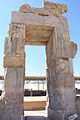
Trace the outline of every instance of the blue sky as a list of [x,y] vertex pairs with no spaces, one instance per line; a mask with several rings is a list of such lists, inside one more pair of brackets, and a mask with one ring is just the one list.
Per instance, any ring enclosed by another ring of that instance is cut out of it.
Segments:
[[[11,15],[11,11],[18,11],[20,5],[25,4],[23,3],[27,3],[31,5],[29,6],[36,7],[41,7],[42,5],[42,1],[44,0],[12,0],[14,1],[8,0],[4,0],[0,1],[0,75],[3,75],[4,74],[3,65],[3,55],[4,41],[7,33],[8,25],[10,22]],[[80,0],[51,0],[47,0],[53,2],[58,2],[66,4],[68,7],[68,11],[65,15],[67,16],[69,26],[70,36],[71,41],[72,41],[76,42],[78,46],[78,50],[74,60],[73,59],[74,75],[78,76],[76,75],[80,76],[80,66],[79,68],[80,64],[80,41],[79,43],[80,39]],[[26,75],[43,75],[47,74],[45,72],[45,47],[25,47],[26,55]]]

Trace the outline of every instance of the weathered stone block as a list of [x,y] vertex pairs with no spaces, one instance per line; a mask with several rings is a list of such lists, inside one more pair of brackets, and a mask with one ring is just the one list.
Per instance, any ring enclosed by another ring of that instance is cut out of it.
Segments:
[[64,120],[64,114],[62,110],[55,111],[49,107],[48,108],[48,118],[51,120]]
[[55,71],[57,75],[57,73],[72,73],[73,72],[71,66],[70,65],[70,61],[67,59],[68,60],[64,59],[58,59],[54,60],[54,58],[48,61],[48,67],[52,68],[53,66],[53,71]]
[[24,84],[23,86],[24,82],[24,70],[23,68],[19,68],[15,67],[17,68],[10,67],[10,68],[5,69],[5,73],[4,78],[5,78],[4,85],[4,92],[5,90],[4,94],[5,93],[2,99],[0,99],[0,120],[11,120],[9,119],[14,120],[21,120],[21,118],[23,115],[23,96],[24,86],[23,88]]
[[76,96],[76,103],[79,116],[80,114],[80,96]]
[[62,35],[64,38],[66,42],[70,42],[69,27],[68,26],[67,18],[62,16],[59,16],[58,19],[58,26],[56,27],[58,27],[56,32]]
[[[16,12],[12,12],[11,19],[11,23],[17,23],[29,25],[31,24],[36,25],[41,25],[45,26],[43,25],[48,26],[54,26],[58,23],[58,19],[54,16],[44,16],[44,17],[37,14],[28,13]],[[36,18],[36,19],[35,20],[35,18]]]
[[58,16],[65,13],[66,11],[67,13],[67,6],[65,5],[60,4],[46,1],[44,1],[44,5],[43,3],[45,9],[49,10],[50,12],[55,11],[56,16]]
[[60,58],[67,59],[70,57],[70,53],[69,42],[67,42],[65,38],[64,39],[63,35],[59,34],[57,34],[56,47],[56,57],[60,59]]
[[5,80],[4,86],[5,94],[5,102],[6,106],[5,107],[5,111],[7,111],[5,115],[4,113],[5,118],[7,118],[7,120],[15,120],[15,119],[19,120],[21,119],[21,115],[23,115],[23,96],[24,92],[23,94],[24,88],[24,68],[11,67],[6,69],[5,70],[5,78],[4,76]]
[[5,39],[4,48],[4,53],[5,55],[11,52],[11,38],[10,37],[6,37]]
[[[63,117],[64,115],[65,120],[69,118],[69,116],[75,113],[77,114],[76,108],[76,104],[75,97],[76,96],[75,93],[75,87],[74,89],[75,82],[73,76],[70,74],[56,74],[54,71],[54,73],[50,71],[51,75],[50,75],[48,83],[49,89],[49,105],[50,109],[53,109],[49,112],[52,112],[47,114],[51,115],[50,116],[51,120],[57,120],[60,118],[57,118],[58,113],[59,109],[61,112],[61,116]],[[53,113],[55,114],[53,115],[54,114],[50,114]],[[54,116],[56,117],[51,117]],[[60,119],[62,120],[62,118]]]
[[74,73],[73,66],[72,58],[69,58],[69,60],[70,72],[71,73],[73,74]]
[[8,35],[9,36],[5,38],[4,51],[4,55],[11,54],[19,53],[24,52],[25,38],[25,29],[26,29],[25,25],[21,24],[11,24],[10,27]]
[[47,54],[48,63],[50,63],[51,59],[52,60],[60,59],[67,60],[71,57],[70,50],[69,44],[70,46],[69,42],[67,42],[65,38],[64,38],[62,34],[59,34],[55,33],[56,31],[54,27],[53,32],[53,33],[50,38],[47,44],[46,52]]
[[14,54],[24,52],[24,40],[20,40],[20,39],[15,37],[15,38],[8,37],[8,39],[6,36],[5,40],[4,51],[4,55],[10,54]]
[[8,53],[5,57],[4,55],[4,68],[9,67],[23,67],[24,69],[25,65],[25,54],[20,53],[22,54],[18,53],[20,54],[15,54],[9,55]]
[[[5,98],[1,100],[0,101],[0,120],[6,120],[5,117]],[[1,97],[2,97],[2,96],[1,95]]]
[[27,13],[25,12],[31,12],[31,9],[29,5],[27,4],[23,4],[19,9],[20,13],[21,12]]
[[77,44],[73,42],[70,42],[70,53],[72,58],[74,58],[76,54],[77,50]]
[[70,73],[70,69],[69,62],[68,60],[64,60],[60,59],[58,60],[57,58],[56,63],[56,73]]
[[66,11],[67,13],[67,6],[62,4],[49,2],[45,1],[43,3],[43,8],[33,8],[31,7],[27,4],[23,4],[19,9],[20,12],[29,13],[37,14],[41,16],[50,16],[48,15],[60,16],[60,15],[65,13]]

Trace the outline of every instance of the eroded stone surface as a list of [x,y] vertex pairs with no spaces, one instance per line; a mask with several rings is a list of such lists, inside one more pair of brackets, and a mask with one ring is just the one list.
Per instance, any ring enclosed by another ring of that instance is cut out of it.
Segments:
[[19,23],[20,25],[20,23],[28,25],[32,24],[30,25],[37,25],[50,26],[55,26],[56,25],[58,20],[57,17],[51,15],[49,16],[43,16],[36,14],[30,13],[26,13],[13,11],[11,15],[11,23]]
[[14,120],[21,120],[21,116],[23,115],[23,93],[24,89],[23,85],[24,81],[23,82],[24,78],[24,70],[23,68],[19,68],[15,67],[16,68],[11,67],[6,69],[5,68],[5,73],[4,80],[5,78],[4,85],[4,89],[5,93],[3,98],[0,102],[0,120],[11,120],[9,119]]
[[[55,26],[57,27],[53,29],[53,34],[51,34],[51,36],[47,44],[46,50],[47,60],[47,82],[49,98],[48,116],[50,120],[68,120],[70,115],[77,114],[78,110],[77,112],[75,97],[76,99],[75,86],[75,82],[73,74],[72,58],[70,46],[71,43],[69,37],[68,28],[66,18],[65,20],[62,16],[62,22],[61,20],[61,17],[58,25],[59,26]],[[63,22],[63,26],[62,28],[62,24]],[[60,24],[60,20],[61,22],[61,23]]]
[[25,66],[25,53],[21,54],[23,53],[19,54],[21,53],[17,54],[15,54],[9,55],[9,54],[5,56],[4,57],[4,68],[9,67],[13,67],[11,66],[16,67],[20,67],[24,68]]
[[17,54],[24,51],[25,39],[25,30],[26,28],[24,24],[10,24],[9,27],[8,31],[7,36],[5,39],[4,51],[4,55],[11,54],[16,54],[17,52]]
[[67,12],[67,6],[62,4],[49,2],[45,1],[43,3],[43,8],[32,8],[27,4],[22,5],[19,9],[20,12],[28,13],[32,13],[41,15],[42,16],[46,16],[51,15],[58,16]]
[[70,42],[69,30],[68,25],[67,18],[62,16],[63,13],[67,12],[67,6],[63,5],[57,3],[47,2],[45,0],[43,8],[31,8],[29,5],[25,4],[20,7],[19,12],[12,12],[11,19],[11,23],[9,24],[7,36],[5,39],[4,50],[4,69],[5,67],[4,87],[3,98],[1,95],[0,102],[0,120],[21,120],[21,117],[23,117],[23,94],[24,90],[23,88],[23,84],[25,69],[25,57],[24,46],[27,45],[45,45],[46,47],[46,53],[47,73],[47,86],[49,99],[48,112],[48,117],[52,120],[67,120],[71,117],[69,116],[80,114],[78,111],[80,111],[76,107],[76,103],[75,96],[76,98],[75,91],[75,82],[73,74],[73,70],[72,59],[75,55],[77,50],[77,45],[72,42]]
[[71,57],[74,58],[76,54],[77,50],[77,44],[73,42],[70,42],[70,49]]
[[24,67],[25,65],[25,55],[24,51],[25,39],[25,25],[21,24],[10,24],[8,30],[7,37],[5,38],[4,53],[4,68],[9,67],[13,67],[11,66],[16,67],[16,66],[19,67]]

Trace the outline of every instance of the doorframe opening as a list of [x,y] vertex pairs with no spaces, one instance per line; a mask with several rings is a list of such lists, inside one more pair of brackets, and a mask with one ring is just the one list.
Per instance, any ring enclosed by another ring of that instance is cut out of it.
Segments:
[[[45,91],[43,90],[43,91],[40,91],[39,89],[35,91],[35,90],[32,91],[32,88],[31,91],[30,90],[28,91],[28,89],[26,89],[26,91],[24,91],[24,95],[25,95],[24,97],[24,104],[25,106],[24,106],[24,115],[25,115],[26,111],[30,111],[31,110],[31,113],[32,113],[32,111],[35,111],[36,110],[36,111],[45,110],[47,104],[46,103],[47,102],[46,95],[47,95],[47,81],[46,81],[46,75],[44,76],[43,75],[39,75],[38,76],[37,75],[35,76],[33,75],[33,76],[29,75],[27,76],[26,74],[27,74],[27,71],[25,70],[25,75],[26,75],[26,78],[25,79],[27,79],[27,82],[32,81],[35,82],[36,81],[36,83],[38,83],[38,87],[37,88],[39,87],[39,84],[40,82],[44,82],[45,81],[46,83],[45,83],[46,85],[45,86],[46,86],[46,90]],[[46,74],[46,49],[44,54],[45,54],[45,65],[44,65],[45,66],[45,74]],[[27,51],[25,51],[25,53],[29,54],[29,53],[27,53]],[[42,95],[39,95],[40,93],[41,92]],[[30,101],[33,98],[33,100],[32,100],[33,102]],[[43,46],[44,47],[44,49],[47,47]],[[27,92],[27,95],[25,95],[26,93],[25,92]],[[37,46],[37,47],[41,47],[41,46]],[[31,108],[31,105],[32,105],[32,108]],[[39,100],[41,99],[42,101]],[[38,99],[38,101],[36,99]],[[27,102],[25,102],[27,100]],[[36,105],[36,103],[38,104]],[[26,107],[28,108],[26,109]],[[27,58],[27,55],[26,55]],[[24,66],[27,67],[27,66]],[[37,95],[34,94],[37,94]],[[26,63],[26,61],[25,62]],[[25,97],[26,96],[26,98]],[[31,46],[30,46],[31,47]],[[28,63],[27,63],[28,64]],[[39,65],[38,65],[39,66]],[[28,70],[28,69],[27,69]],[[32,79],[32,80],[31,80]],[[24,86],[25,87],[25,86]],[[44,87],[43,87],[44,88]],[[25,90],[25,89],[24,89]],[[38,91],[38,92],[37,92]],[[38,96],[37,96],[38,95]],[[41,97],[41,98],[40,98]],[[27,99],[26,99],[27,98]],[[36,100],[36,101],[35,101]],[[41,105],[42,104],[42,105]],[[35,107],[34,107],[35,106]],[[30,108],[29,108],[30,107]],[[40,107],[40,108],[39,108]]]

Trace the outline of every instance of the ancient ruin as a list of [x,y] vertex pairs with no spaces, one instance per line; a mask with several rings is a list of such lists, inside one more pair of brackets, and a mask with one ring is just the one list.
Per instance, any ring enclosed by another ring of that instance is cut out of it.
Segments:
[[61,4],[44,1],[43,6],[42,8],[33,8],[31,7],[27,4],[22,5],[19,9],[19,11],[13,11],[11,15],[11,21],[8,28],[8,32],[6,38],[5,37],[4,52],[4,86],[2,95],[0,98],[0,120],[23,120],[24,114],[23,101],[24,85],[25,65],[25,55],[24,46],[27,45],[39,45],[46,46],[46,77],[47,81],[48,97],[49,101],[47,107],[48,114],[48,118],[51,120],[74,120],[79,117],[79,112],[77,106],[75,88],[75,82],[73,74],[73,70],[72,59],[73,59],[75,55],[77,50],[77,46],[75,43],[71,42],[70,41],[69,29],[68,27],[67,18],[61,15],[67,12],[67,6]]

